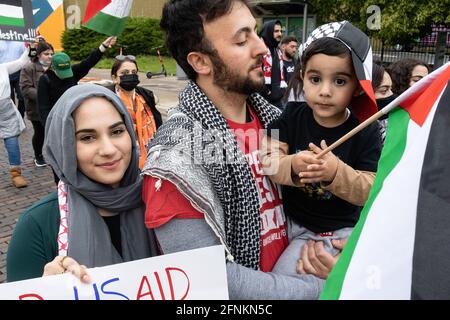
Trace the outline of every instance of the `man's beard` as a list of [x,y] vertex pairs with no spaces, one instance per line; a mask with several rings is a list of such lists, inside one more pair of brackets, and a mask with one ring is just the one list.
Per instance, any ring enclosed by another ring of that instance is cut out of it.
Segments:
[[294,54],[289,53],[286,49],[285,54],[287,58],[292,60],[295,56],[295,52]]
[[[240,94],[249,95],[256,92],[262,92],[265,87],[264,82],[264,78],[262,75],[260,80],[254,80],[250,79],[249,74],[245,77],[231,70],[223,61],[219,56],[216,49],[210,54],[210,58],[213,64],[214,80],[214,84],[222,88],[226,91],[234,92]],[[261,66],[264,58],[260,57],[258,62],[252,67],[252,69],[258,65]],[[262,74],[262,66],[261,68],[261,76]],[[247,71],[250,72],[251,70]]]

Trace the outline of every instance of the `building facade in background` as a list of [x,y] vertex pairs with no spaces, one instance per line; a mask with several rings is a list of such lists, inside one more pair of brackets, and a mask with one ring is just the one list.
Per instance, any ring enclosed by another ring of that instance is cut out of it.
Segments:
[[[130,15],[132,17],[142,17],[160,19],[161,17],[162,10],[165,0],[134,0],[133,3]],[[66,24],[66,28],[70,29],[73,28],[79,28],[81,24],[84,14],[88,0],[64,0],[64,9]]]

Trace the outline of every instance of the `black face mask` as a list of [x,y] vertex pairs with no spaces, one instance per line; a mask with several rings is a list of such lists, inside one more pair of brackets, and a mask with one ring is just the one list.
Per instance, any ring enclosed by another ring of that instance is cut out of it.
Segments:
[[395,99],[399,96],[398,95],[394,94],[390,96],[385,98],[377,99],[376,100],[377,105],[379,110],[380,110],[386,106],[390,103]]
[[[379,110],[383,109],[385,107],[395,99],[399,96],[395,94],[391,95],[391,96],[379,99],[376,99],[376,101],[378,109]],[[388,115],[384,115],[379,119],[381,120],[385,119],[389,116]]]
[[137,74],[127,74],[125,75],[119,76],[120,80],[119,86],[126,91],[131,91],[137,87],[137,86],[140,82]]

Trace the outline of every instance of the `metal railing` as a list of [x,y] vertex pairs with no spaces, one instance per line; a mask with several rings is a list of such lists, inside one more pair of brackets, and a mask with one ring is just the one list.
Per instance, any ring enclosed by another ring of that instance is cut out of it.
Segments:
[[[373,52],[374,61],[375,60],[381,61],[384,65],[388,65],[399,60],[407,58],[417,59],[423,61],[431,67],[436,67],[450,61],[450,41],[447,40],[446,43],[438,47],[436,41],[432,42],[423,41],[412,41],[390,45],[384,43],[378,39],[372,37],[370,40]],[[438,53],[436,55],[436,49],[438,49]]]

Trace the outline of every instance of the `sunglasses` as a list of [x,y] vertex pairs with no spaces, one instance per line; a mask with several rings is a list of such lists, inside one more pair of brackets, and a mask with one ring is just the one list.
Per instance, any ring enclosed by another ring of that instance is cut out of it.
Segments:
[[115,57],[116,60],[123,61],[125,60],[136,61],[136,57],[132,55],[124,55],[120,54]]

